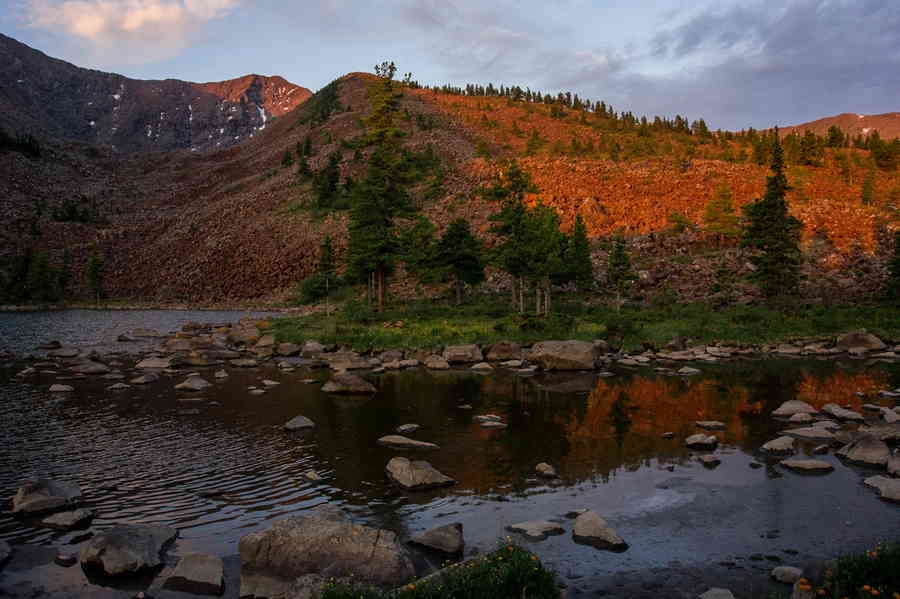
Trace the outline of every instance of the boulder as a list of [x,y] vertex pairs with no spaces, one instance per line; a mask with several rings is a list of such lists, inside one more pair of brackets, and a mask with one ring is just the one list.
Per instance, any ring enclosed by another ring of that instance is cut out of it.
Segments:
[[726,426],[723,422],[717,421],[696,421],[695,424],[697,427],[706,430],[725,430]]
[[96,361],[88,360],[89,361],[82,362],[71,367],[71,371],[77,374],[93,375],[102,374],[110,373],[110,368],[106,365]]
[[266,334],[261,336],[258,340],[255,345],[256,348],[272,348],[276,343],[274,335],[270,334]]
[[864,484],[879,491],[879,495],[883,500],[900,503],[900,479],[890,478],[883,476],[875,476],[864,479]]
[[874,335],[863,331],[858,331],[844,334],[838,337],[836,345],[837,348],[845,351],[856,348],[864,349],[868,351],[879,351],[883,350],[887,347],[884,342]]
[[864,419],[862,415],[857,412],[843,408],[834,403],[830,403],[822,407],[822,412],[840,420],[863,421]]
[[138,362],[134,367],[138,369],[166,369],[174,366],[172,358],[149,357]]
[[511,341],[500,341],[490,346],[486,353],[486,359],[490,361],[499,361],[518,360],[522,358],[522,351],[519,344]]
[[435,370],[446,370],[450,368],[449,362],[442,357],[437,355],[431,355],[426,358],[424,362],[424,366],[428,369]]
[[217,379],[222,379],[229,378],[229,374],[224,370],[219,370],[214,373],[214,377]]
[[807,414],[814,414],[818,411],[809,404],[800,400],[789,400],[781,404],[779,408],[772,412],[772,416],[782,418],[788,418],[796,414],[802,413]]
[[797,413],[793,415],[787,420],[792,424],[808,424],[812,422],[813,418],[810,414],[806,413]]
[[834,440],[835,436],[832,432],[823,427],[814,426],[805,428],[791,429],[783,431],[784,435],[786,435],[806,440],[821,441],[830,441]]
[[298,415],[287,422],[282,427],[288,431],[294,431],[315,428],[315,423],[308,418],[302,415]]
[[843,457],[850,461],[871,466],[876,466],[885,467],[890,456],[890,451],[886,443],[874,435],[868,434],[863,434],[837,451],[836,455]]
[[316,341],[311,340],[304,343],[302,347],[301,352],[302,357],[307,358],[311,358],[316,357],[320,354],[326,350],[323,345]]
[[401,435],[387,435],[378,439],[378,444],[395,449],[431,450],[435,450],[441,448],[433,443],[419,441],[405,437]]
[[194,375],[189,377],[179,384],[175,385],[175,390],[188,391],[201,391],[213,385],[198,375]]
[[609,549],[615,551],[622,551],[627,549],[627,544],[605,520],[592,510],[588,510],[578,516],[575,520],[573,530],[573,538],[576,543],[585,544],[604,549]]
[[813,473],[826,473],[831,471],[834,469],[831,463],[821,460],[809,459],[788,459],[780,462],[781,465],[791,470]]
[[705,467],[710,468],[714,468],[720,464],[721,464],[721,460],[716,456],[711,454],[708,454],[700,456],[699,460]]
[[803,573],[801,569],[795,567],[785,566],[778,566],[773,569],[770,574],[773,579],[784,584],[794,584],[802,577]]
[[534,344],[530,353],[529,360],[545,370],[593,370],[595,366],[595,356],[593,343],[571,340],[569,341],[545,341]]
[[485,421],[480,424],[481,428],[490,429],[504,429],[508,427],[508,425],[504,423],[496,421]]
[[276,353],[280,356],[294,356],[299,354],[302,349],[299,345],[291,343],[280,343],[276,348]]
[[464,549],[463,526],[461,523],[452,523],[439,527],[433,528],[411,538],[409,542],[419,545],[451,555],[457,555],[462,553]]
[[541,540],[551,535],[563,534],[564,530],[562,526],[554,522],[542,520],[530,521],[513,524],[507,527],[509,531],[522,534],[531,539]]
[[61,358],[68,359],[77,357],[81,352],[76,348],[63,348],[48,352],[48,357]]
[[487,371],[493,370],[493,366],[486,362],[480,362],[475,364],[470,368],[473,370],[486,372]]
[[224,572],[223,563],[220,557],[201,553],[188,553],[181,558],[172,574],[163,585],[166,589],[204,595],[220,595],[224,590]]
[[691,367],[685,366],[677,370],[677,374],[683,376],[692,376],[701,374],[701,370]]
[[688,437],[685,441],[686,447],[694,449],[714,449],[718,444],[718,438],[713,435],[707,435],[700,433]]
[[93,537],[81,551],[80,558],[83,568],[99,570],[108,575],[115,576],[134,573],[162,565],[161,554],[165,546],[177,536],[177,532],[174,528],[156,525],[120,525],[107,530]]
[[536,465],[535,472],[540,476],[546,478],[555,478],[558,476],[556,471],[554,467],[547,463],[543,462]]
[[406,424],[398,426],[395,431],[400,434],[408,434],[412,433],[416,431],[420,428],[420,425],[409,423],[411,424]]
[[412,461],[403,457],[394,457],[387,463],[386,470],[388,478],[407,490],[423,490],[453,485],[458,482],[437,470],[426,461]]
[[731,591],[727,589],[713,587],[709,589],[705,592],[703,594],[699,595],[699,599],[735,599],[735,598]]
[[394,532],[353,523],[336,507],[325,505],[310,511],[304,515],[285,518],[277,521],[268,529],[248,534],[239,540],[239,550],[242,567],[240,596],[275,596],[253,591],[259,577],[270,578],[270,589],[280,582],[285,593],[297,578],[312,575],[331,578],[346,579],[352,576],[354,583],[392,588],[408,582],[415,574],[412,562],[406,551],[397,541]]
[[157,374],[151,373],[147,373],[145,374],[130,380],[130,384],[142,385],[151,383],[157,381],[159,378]]
[[57,510],[63,507],[77,504],[81,499],[81,489],[77,484],[63,482],[47,479],[40,479],[36,481],[29,481],[19,488],[12,500],[12,513],[30,514]]
[[896,455],[889,458],[886,465],[888,474],[895,477],[900,477],[900,455]]
[[469,363],[482,362],[484,358],[478,345],[474,344],[466,344],[462,345],[454,345],[448,346],[444,349],[443,357],[449,364],[460,363]]
[[54,393],[59,393],[72,392],[74,391],[74,387],[68,385],[58,384],[54,384],[49,387],[49,392]]
[[345,373],[337,373],[332,376],[330,380],[323,385],[322,390],[327,393],[344,394],[374,394],[377,390],[372,384],[356,375]]
[[382,363],[397,362],[404,360],[405,356],[404,351],[395,349],[393,350],[388,350],[381,352],[378,356],[378,358]]
[[242,368],[251,368],[256,367],[260,364],[257,360],[249,358],[244,358],[242,359],[234,359],[230,361],[230,364],[235,367]]
[[96,514],[95,510],[83,508],[76,510],[58,513],[48,517],[42,520],[41,524],[46,527],[64,530],[76,528],[92,520]]
[[762,451],[772,454],[794,454],[796,441],[795,438],[787,436],[781,436],[764,444],[761,448]]

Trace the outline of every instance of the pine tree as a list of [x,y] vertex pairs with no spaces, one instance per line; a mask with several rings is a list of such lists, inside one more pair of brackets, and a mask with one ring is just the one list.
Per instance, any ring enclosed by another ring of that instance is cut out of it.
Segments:
[[622,236],[616,236],[613,241],[612,249],[608,257],[607,274],[607,283],[615,295],[617,310],[621,308],[623,298],[631,284],[638,278],[632,269],[630,257],[628,253],[625,241]]
[[892,300],[900,306],[900,228],[895,232],[894,239],[894,252],[888,264],[888,278],[886,286],[886,294],[887,298]]
[[434,267],[445,276],[453,277],[457,305],[461,304],[463,291],[465,283],[473,287],[485,279],[482,257],[482,244],[472,233],[468,222],[461,218],[453,221],[436,244],[433,255],[435,260]]
[[289,167],[294,164],[294,160],[293,155],[290,150],[285,150],[281,163],[281,167]]
[[104,260],[102,254],[95,248],[88,260],[86,270],[89,287],[94,295],[95,301],[99,303],[100,298],[104,295]]
[[567,245],[564,257],[564,268],[566,272],[566,279],[575,283],[579,290],[588,291],[592,289],[594,284],[594,277],[590,243],[588,239],[586,227],[583,218],[578,214],[571,232],[567,238]]
[[870,170],[866,175],[863,183],[861,195],[861,201],[863,205],[871,205],[874,201],[874,185],[875,179],[874,170]]
[[551,279],[557,277],[563,272],[563,253],[566,247],[566,238],[560,230],[560,217],[555,208],[539,202],[536,206],[527,210],[525,220],[525,239],[523,255],[527,276],[535,282],[536,302],[535,314],[545,316],[550,313],[551,299]]
[[749,260],[757,269],[751,276],[765,297],[771,299],[780,295],[796,293],[800,278],[801,253],[799,243],[802,225],[799,220],[790,215],[785,197],[789,187],[784,171],[784,156],[776,131],[773,142],[771,169],[773,173],[768,179],[765,195],[745,207],[745,224],[741,245],[754,253]]
[[708,202],[705,208],[704,220],[707,230],[720,238],[737,237],[740,233],[740,223],[732,202],[732,193],[730,188],[723,184],[717,189],[715,197]]

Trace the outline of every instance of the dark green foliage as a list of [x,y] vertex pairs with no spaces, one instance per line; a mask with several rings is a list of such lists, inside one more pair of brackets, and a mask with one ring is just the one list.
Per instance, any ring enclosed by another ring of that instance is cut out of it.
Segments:
[[893,254],[888,264],[888,277],[886,285],[886,295],[900,306],[900,228],[895,232],[894,239],[894,247]]
[[339,94],[340,80],[335,80],[327,85],[303,103],[301,111],[302,116],[299,123],[321,124],[328,120],[333,113],[341,111],[342,107],[339,100]]
[[462,218],[452,221],[437,244],[434,251],[433,268],[444,278],[452,278],[455,286],[457,304],[461,303],[464,284],[472,286],[479,284],[485,279],[482,257],[482,244],[472,233],[467,221]]
[[772,175],[768,178],[766,192],[762,199],[758,199],[745,207],[745,224],[741,245],[754,253],[749,260],[757,268],[751,277],[765,297],[771,299],[781,295],[797,293],[800,277],[801,253],[799,244],[802,225],[799,220],[789,214],[785,195],[789,187],[784,171],[783,152],[776,133],[772,149]]
[[587,236],[587,230],[583,218],[578,214],[571,232],[566,238],[566,246],[563,257],[563,277],[566,282],[574,282],[579,290],[592,290],[594,283],[594,277],[590,243]]
[[102,298],[104,294],[104,278],[105,262],[101,253],[95,248],[88,259],[86,270],[87,280],[88,285],[96,301]]
[[0,127],[0,152],[5,151],[9,151],[18,152],[32,159],[37,159],[41,157],[42,153],[40,144],[36,138],[29,134],[10,134]]
[[543,567],[538,558],[525,550],[513,545],[507,545],[488,555],[449,568],[444,575],[419,582],[413,582],[395,591],[381,591],[376,589],[331,583],[326,585],[321,594],[321,599],[558,599],[559,591],[554,574]]
[[514,162],[509,165],[503,176],[492,185],[483,189],[481,193],[487,200],[500,203],[502,209],[491,217],[492,222],[491,232],[503,239],[493,248],[492,260],[500,268],[515,277],[527,275],[528,266],[523,257],[527,251],[528,236],[527,231],[527,208],[524,202],[525,195],[537,191],[529,175]]
[[723,184],[717,189],[715,197],[708,202],[705,208],[704,221],[709,232],[717,235],[722,238],[735,237],[740,234],[740,224],[732,202],[732,193],[730,188]]
[[329,276],[334,276],[336,269],[333,241],[330,235],[327,235],[323,240],[320,246],[319,259],[317,267],[317,273]]
[[286,149],[281,162],[281,166],[285,168],[294,165],[294,158],[292,152]]
[[313,190],[315,195],[314,202],[315,208],[327,210],[342,209],[349,207],[348,197],[344,194],[340,184],[340,164],[342,157],[340,152],[334,152],[328,158],[326,165],[319,171],[313,174]]
[[412,224],[404,228],[399,234],[398,239],[401,250],[401,257],[405,265],[406,271],[414,276],[422,283],[431,283],[440,279],[434,269],[435,257],[435,243],[434,239],[435,227],[428,219],[420,215],[413,220]]
[[57,267],[52,264],[46,252],[28,250],[21,254],[10,256],[0,265],[0,300],[14,302],[55,302],[64,298],[71,278],[71,256],[68,250],[64,251],[61,265]]
[[875,180],[874,171],[869,171],[864,179],[861,194],[861,201],[863,205],[871,205],[874,201],[874,186]]
[[95,203],[88,204],[74,199],[66,198],[52,210],[52,217],[55,221],[62,222],[70,222],[103,224],[108,221],[101,216]]
[[616,296],[619,303],[621,303],[622,299],[627,293],[630,287],[637,277],[632,268],[630,256],[629,256],[624,238],[618,235],[613,241],[612,249],[608,257],[606,281],[609,288]]
[[832,568],[826,571],[821,580],[811,582],[815,589],[824,589],[826,597],[861,599],[869,599],[877,595],[886,599],[893,599],[900,591],[900,542],[887,542],[863,553],[846,555],[837,559]]

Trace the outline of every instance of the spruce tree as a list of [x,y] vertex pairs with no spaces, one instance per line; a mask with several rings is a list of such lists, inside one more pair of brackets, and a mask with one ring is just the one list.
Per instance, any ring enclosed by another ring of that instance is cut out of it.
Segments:
[[740,223],[732,202],[732,193],[730,188],[723,184],[717,189],[715,197],[708,202],[705,208],[704,220],[707,231],[716,235],[720,238],[737,237],[740,233]]
[[566,247],[566,237],[560,230],[560,218],[556,209],[541,202],[526,211],[525,226],[524,261],[527,274],[535,283],[536,298],[535,313],[541,317],[550,314],[551,296],[551,280],[559,276],[563,269],[563,254]]
[[625,241],[623,237],[619,235],[614,238],[612,248],[608,257],[607,272],[607,283],[616,297],[616,303],[617,311],[620,309],[623,302],[623,298],[627,292],[631,284],[638,278],[632,269],[630,257],[628,253]]
[[461,218],[452,221],[436,245],[433,255],[435,262],[434,267],[445,276],[453,277],[457,305],[461,304],[463,290],[465,284],[473,286],[485,280],[482,258],[482,243],[473,235],[468,222]]
[[888,264],[888,278],[886,286],[886,297],[900,306],[900,228],[895,232],[894,239],[894,252]]
[[874,170],[870,170],[866,175],[863,184],[861,194],[861,201],[863,205],[871,205],[874,201]]
[[593,288],[594,280],[593,265],[591,259],[591,249],[585,224],[583,218],[578,214],[571,232],[567,239],[567,245],[564,257],[564,268],[567,280],[575,283],[579,290],[587,291]]
[[800,278],[801,254],[799,244],[802,225],[799,220],[789,214],[785,194],[790,189],[784,171],[784,154],[776,131],[773,140],[771,169],[773,173],[767,180],[765,196],[744,207],[745,223],[741,245],[754,253],[749,259],[756,269],[751,277],[766,298],[771,299],[781,295],[797,293]]
[[89,288],[90,288],[95,299],[98,303],[104,292],[104,260],[102,254],[95,248],[89,257],[86,270]]

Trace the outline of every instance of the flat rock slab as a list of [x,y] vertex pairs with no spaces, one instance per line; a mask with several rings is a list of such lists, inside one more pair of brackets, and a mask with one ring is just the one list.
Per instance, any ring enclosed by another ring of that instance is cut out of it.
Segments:
[[400,434],[410,434],[420,429],[420,425],[412,423],[401,425],[394,430]]
[[173,360],[170,358],[149,357],[138,362],[134,367],[138,369],[165,369],[173,367]]
[[173,573],[164,584],[164,588],[179,591],[204,595],[220,595],[224,590],[224,570],[221,558],[211,555],[200,553],[189,553],[180,559]]
[[80,553],[80,560],[84,568],[99,570],[110,576],[116,576],[138,572],[142,570],[155,568],[162,565],[161,553],[165,546],[177,537],[177,531],[171,527],[151,525],[120,525],[107,530],[93,537]]
[[772,416],[782,418],[788,418],[797,414],[813,414],[817,413],[817,410],[807,403],[800,400],[788,400],[782,404],[779,408],[772,412]]
[[464,548],[463,527],[462,523],[453,523],[433,528],[411,538],[409,542],[452,555],[461,554]]
[[487,421],[480,424],[481,427],[487,429],[505,429],[508,425],[504,423],[495,421]]
[[54,384],[49,387],[49,392],[54,393],[65,393],[74,391],[74,387],[68,385],[58,384]]
[[843,408],[834,403],[830,403],[822,407],[821,411],[839,420],[862,421],[864,420],[863,416],[857,412]]
[[764,444],[761,448],[762,451],[772,454],[792,454],[795,450],[796,439],[794,437],[786,436],[781,436]]
[[74,505],[81,500],[81,489],[77,484],[61,482],[48,479],[41,479],[36,481],[30,481],[20,487],[12,500],[12,512],[30,514],[57,510],[66,506]]
[[294,431],[315,428],[315,423],[308,418],[302,415],[298,415],[287,422],[282,427],[288,431]]
[[77,374],[93,375],[102,374],[110,373],[110,368],[104,364],[92,361],[86,361],[71,367],[71,371]]
[[212,386],[213,385],[201,377],[196,375],[194,376],[190,376],[181,383],[175,385],[175,390],[190,391],[202,391]]
[[159,379],[158,375],[152,373],[148,373],[132,379],[130,381],[131,384],[140,385],[149,384],[154,382]]
[[537,520],[518,523],[508,526],[509,531],[522,534],[531,539],[542,540],[551,535],[557,535],[565,533],[563,527],[557,523],[544,520]]
[[423,490],[454,485],[457,481],[443,474],[425,461],[412,461],[403,457],[394,457],[387,463],[386,470],[388,478],[407,490]]
[[872,466],[886,467],[890,455],[890,450],[886,443],[873,434],[863,434],[837,451],[836,455],[843,457],[849,461]]
[[605,520],[591,509],[580,514],[575,520],[573,528],[573,539],[576,543],[589,545],[597,548],[615,551],[623,551],[627,549],[627,544]]
[[831,463],[821,460],[809,459],[788,459],[780,462],[781,465],[791,470],[803,472],[816,473],[826,473],[831,471],[834,469]]
[[92,520],[96,514],[95,510],[83,508],[76,510],[57,513],[42,520],[41,525],[57,529],[66,530],[78,527]]
[[806,440],[823,441],[831,441],[835,438],[833,433],[825,428],[813,426],[814,427],[810,427],[791,429],[783,431],[783,434],[789,436]]
[[379,438],[377,442],[381,445],[396,449],[432,450],[441,449],[437,444],[420,441],[408,438],[401,435],[388,435]]
[[327,393],[344,394],[353,394],[368,395],[376,393],[377,389],[372,384],[358,376],[347,373],[340,373],[332,376],[330,380],[323,385],[322,391]]
[[695,423],[697,427],[706,430],[725,430],[726,426],[723,422],[717,421],[696,421]]
[[714,449],[718,444],[718,438],[713,435],[707,435],[700,433],[701,434],[690,435],[685,441],[686,447],[694,449]]
[[874,476],[865,479],[864,484],[878,490],[881,498],[890,502],[900,503],[900,479],[890,478],[883,476]]

